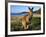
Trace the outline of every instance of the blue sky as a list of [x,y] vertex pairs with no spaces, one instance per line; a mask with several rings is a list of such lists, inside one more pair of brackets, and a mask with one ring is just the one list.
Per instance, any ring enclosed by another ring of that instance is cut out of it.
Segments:
[[35,11],[41,8],[39,7],[41,6],[24,6],[20,5],[22,6],[18,5],[11,5],[10,9],[11,13],[20,13],[25,11],[29,11],[28,7],[33,8],[31,7],[35,8],[32,10]]

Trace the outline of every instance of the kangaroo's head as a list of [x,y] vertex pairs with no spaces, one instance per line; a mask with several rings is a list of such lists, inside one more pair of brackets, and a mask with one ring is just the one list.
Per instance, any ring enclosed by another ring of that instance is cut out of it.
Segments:
[[29,11],[29,15],[32,16],[33,14],[33,6],[32,8],[28,7]]
[[32,13],[33,11],[33,6],[32,8],[28,7],[28,8]]

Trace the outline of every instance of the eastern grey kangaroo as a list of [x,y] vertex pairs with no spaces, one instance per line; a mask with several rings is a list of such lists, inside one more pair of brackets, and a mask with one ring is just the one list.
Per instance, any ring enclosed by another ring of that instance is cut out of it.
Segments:
[[33,6],[32,8],[28,7],[29,11],[29,13],[27,10],[26,14],[27,12],[27,15],[22,17],[21,20],[22,18],[22,25],[25,31],[26,30],[29,28],[29,24],[32,23],[30,21],[32,20],[33,12]]

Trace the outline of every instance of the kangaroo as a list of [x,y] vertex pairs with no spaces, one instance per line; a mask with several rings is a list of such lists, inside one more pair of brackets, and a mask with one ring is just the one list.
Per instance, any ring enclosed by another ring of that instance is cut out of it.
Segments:
[[21,20],[22,18],[22,25],[24,29],[25,30],[29,29],[29,25],[31,22],[30,21],[32,20],[33,12],[33,8],[28,7],[29,11],[30,12],[26,12],[27,14],[27,15],[22,17]]

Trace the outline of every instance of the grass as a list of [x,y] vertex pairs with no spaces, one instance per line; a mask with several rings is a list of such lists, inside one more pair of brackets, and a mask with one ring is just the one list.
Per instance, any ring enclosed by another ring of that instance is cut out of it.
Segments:
[[[41,18],[40,17],[32,17],[31,23],[29,28],[29,30],[40,30],[41,29]],[[11,22],[11,31],[23,31],[22,24],[21,21],[17,19],[14,19],[14,21],[16,21],[16,22]],[[13,19],[12,19],[13,20]]]

